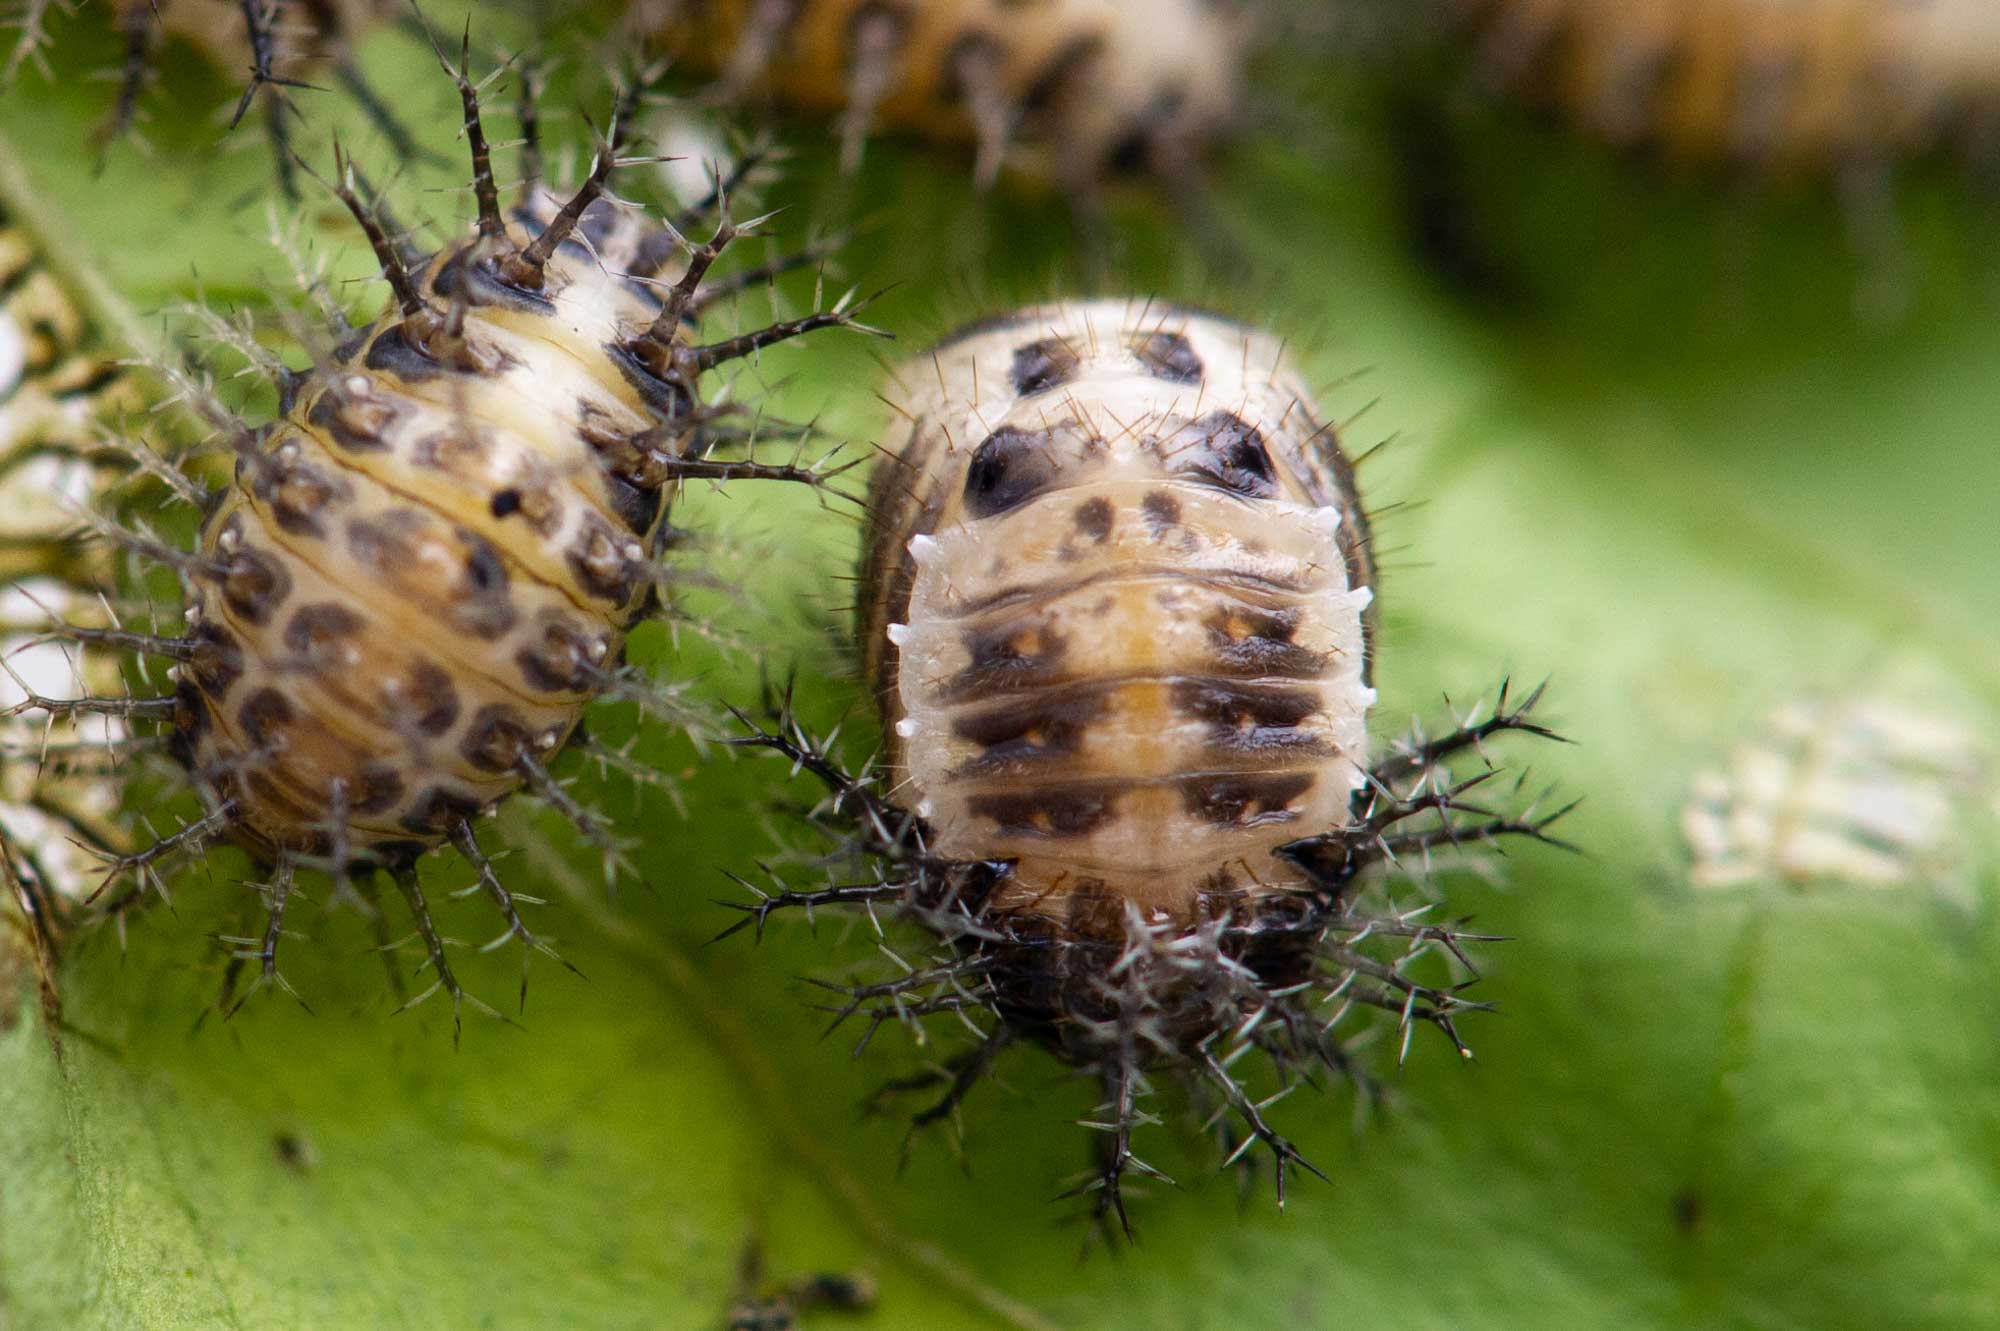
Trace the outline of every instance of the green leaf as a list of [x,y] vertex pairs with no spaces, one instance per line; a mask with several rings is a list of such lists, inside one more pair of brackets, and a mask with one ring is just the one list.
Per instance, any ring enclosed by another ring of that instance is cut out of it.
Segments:
[[[684,818],[657,792],[603,791],[642,836],[643,886],[607,899],[571,838],[520,815],[508,873],[554,899],[540,917],[588,980],[538,965],[518,1027],[471,1015],[456,1052],[441,999],[397,1017],[367,926],[351,912],[305,911],[288,970],[313,1013],[276,998],[218,1019],[219,948],[252,895],[225,851],[119,940],[100,932],[66,961],[61,1058],[29,1014],[0,1035],[0,1327],[716,1327],[746,1242],[758,1241],[775,1276],[864,1268],[880,1282],[875,1311],[831,1324],[868,1327],[1949,1328],[2000,1326],[2000,937],[1994,928],[1995,837],[1962,847],[1963,893],[1818,879],[1696,891],[1679,822],[1691,789],[1795,698],[1895,689],[1982,726],[2000,709],[2000,584],[1991,497],[2000,491],[2000,327],[1973,206],[1946,177],[1905,187],[1911,314],[1886,327],[1849,312],[1869,265],[1809,189],[1750,199],[1514,126],[1468,130],[1463,190],[1480,236],[1518,277],[1516,297],[1490,305],[1450,295],[1407,244],[1398,158],[1365,96],[1299,91],[1312,135],[1235,154],[1197,223],[1140,193],[1113,200],[1122,285],[1221,304],[1303,337],[1305,361],[1333,390],[1352,447],[1399,436],[1363,470],[1384,546],[1381,730],[1514,678],[1554,677],[1549,706],[1575,747],[1510,754],[1588,800],[1567,831],[1588,853],[1515,852],[1501,884],[1452,881],[1451,906],[1512,940],[1482,954],[1500,1014],[1467,1025],[1478,1062],[1419,1038],[1385,1111],[1356,1130],[1347,1093],[1301,1091],[1278,1112],[1332,1184],[1300,1181],[1285,1212],[1215,1176],[1177,1124],[1153,1130],[1180,1185],[1139,1202],[1137,1250],[1076,1260],[1082,1235],[1049,1200],[1081,1165],[1089,1089],[1041,1053],[1015,1053],[964,1112],[962,1163],[942,1133],[904,1145],[901,1121],[859,1110],[874,1085],[922,1057],[889,1032],[858,1062],[797,977],[848,974],[878,958],[863,927],[836,919],[713,944],[734,870],[761,854],[779,770],[648,737],[646,757],[687,775]],[[264,242],[262,141],[200,120],[155,122],[152,156],[88,146],[114,44],[90,8],[59,31],[57,83],[22,82],[0,104],[19,179],[0,183],[72,276],[97,275],[99,320],[134,342],[157,341],[156,310],[186,297],[259,302],[284,270]],[[836,181],[811,128],[789,194],[795,220],[880,214],[843,262],[865,288],[902,282],[870,315],[916,347],[963,316],[1059,290],[1071,223],[1061,201],[1019,189],[978,200],[953,157],[878,144],[857,183]],[[753,594],[701,603],[775,666],[799,659],[820,711],[863,706],[834,642],[856,528],[836,513],[746,488],[693,501],[697,523],[765,556],[717,561]],[[859,440],[881,427],[870,346],[836,340],[769,364],[784,407]],[[451,93],[419,42],[393,31],[367,44],[369,69],[435,143],[455,130]],[[654,637],[644,651],[715,698],[753,696],[755,663]],[[324,197],[300,208],[307,236],[358,276],[373,268]],[[335,124],[364,153],[381,147],[333,97],[310,95],[309,157]],[[397,197],[450,217],[457,167],[415,170]],[[512,1014],[514,952],[467,962],[476,991]],[[229,81],[176,68],[162,105],[221,105]],[[447,932],[484,940],[493,923],[476,900],[441,905]]]

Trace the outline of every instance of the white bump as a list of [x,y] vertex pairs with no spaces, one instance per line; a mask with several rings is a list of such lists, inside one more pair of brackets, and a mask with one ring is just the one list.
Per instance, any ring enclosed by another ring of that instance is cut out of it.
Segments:
[[917,735],[922,727],[915,718],[905,717],[897,722],[894,728],[897,735],[901,738],[908,739]]
[[935,558],[939,549],[939,543],[933,536],[918,534],[911,537],[907,546],[908,552],[915,561],[921,564],[931,561]]
[[346,393],[356,396],[368,396],[370,392],[370,382],[366,376],[357,374],[347,377],[344,383],[344,389]]
[[928,820],[934,817],[935,811],[935,802],[929,798],[925,798],[918,803],[916,811],[920,817]]
[[907,624],[891,623],[886,627],[886,636],[891,643],[900,648],[906,645],[913,636],[912,631]]
[[1374,600],[1374,592],[1372,586],[1365,585],[1354,589],[1349,593],[1349,600],[1357,610],[1365,610]]

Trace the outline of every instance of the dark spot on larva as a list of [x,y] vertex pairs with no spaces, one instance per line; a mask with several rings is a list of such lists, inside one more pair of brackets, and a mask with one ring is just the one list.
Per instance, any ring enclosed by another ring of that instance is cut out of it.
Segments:
[[1293,641],[1303,613],[1295,608],[1272,610],[1234,600],[1217,607],[1202,621],[1216,650],[1210,669],[1216,674],[1243,677],[1317,678],[1324,673],[1330,654],[1301,648]]
[[491,465],[495,444],[488,434],[468,424],[460,424],[451,429],[431,434],[419,439],[408,454],[412,465],[470,480],[481,478]]
[[377,843],[373,849],[373,856],[385,866],[391,868],[408,867],[435,847],[429,842],[409,840],[388,840]]
[[205,621],[193,632],[194,650],[186,665],[188,679],[212,700],[221,701],[243,673],[243,657],[241,647],[222,625]]
[[294,709],[282,694],[270,687],[263,687],[252,692],[239,707],[237,715],[238,723],[253,748],[264,749],[274,745],[283,729],[291,723],[295,715]]
[[968,801],[969,813],[994,821],[998,835],[1046,838],[1075,838],[1097,831],[1115,815],[1115,802],[1123,790],[1096,785],[1045,786],[1034,790],[997,792],[974,795]]
[[972,518],[996,516],[1026,502],[1051,484],[1055,474],[1052,437],[1045,431],[1031,432],[1005,425],[983,440],[969,462],[964,485],[964,505]]
[[352,454],[387,450],[392,447],[395,428],[405,409],[401,401],[392,396],[378,396],[368,390],[364,379],[350,390],[344,383],[330,387],[316,399],[308,414],[308,423],[320,431],[337,446]]
[[459,751],[473,767],[486,772],[499,772],[513,769],[529,746],[530,731],[515,709],[502,703],[481,708],[469,723]]
[[1134,354],[1154,377],[1183,384],[1196,384],[1202,381],[1204,367],[1185,336],[1176,332],[1153,331],[1136,335],[1130,345]]
[[509,595],[510,581],[505,563],[496,547],[482,536],[461,529],[455,533],[466,548],[464,567],[463,594],[451,601],[451,618],[458,627],[483,640],[493,641],[510,631],[518,619]]
[[326,533],[320,517],[327,505],[351,493],[345,482],[334,479],[316,467],[295,457],[288,459],[274,457],[256,477],[253,492],[269,505],[274,519],[280,529],[290,534],[320,538]]
[[537,691],[551,693],[578,693],[588,691],[595,673],[593,658],[601,660],[606,646],[601,635],[587,630],[568,618],[558,615],[544,620],[536,629],[533,638],[516,653],[515,660],[529,686]]
[[221,581],[222,597],[232,613],[249,624],[260,626],[267,622],[275,610],[289,595],[292,581],[283,566],[274,557],[243,544],[229,558],[226,572]]
[[[184,679],[176,685],[172,742],[173,756],[185,766],[192,766],[194,748],[212,728],[213,722],[209,699],[203,696],[201,689],[194,680]],[[214,696],[221,697],[220,690]]]
[[1102,878],[1080,879],[1066,895],[1064,902],[1065,924],[1072,936],[1091,938],[1121,937],[1125,907],[1125,899],[1111,890]]
[[1070,40],[1060,47],[1027,82],[1020,100],[1021,109],[1026,114],[1032,115],[1046,112],[1068,85],[1079,91],[1086,87],[1081,78],[1089,69],[1091,60],[1102,50],[1104,43],[1101,34],[1091,33]]
[[319,667],[334,664],[337,660],[333,649],[343,640],[359,632],[364,625],[360,616],[343,606],[332,602],[305,604],[292,614],[284,630],[283,639],[286,647]]
[[1169,441],[1178,474],[1207,486],[1250,498],[1266,498],[1276,495],[1275,469],[1260,431],[1232,413],[1217,410],[1184,427]]
[[639,563],[629,553],[630,539],[593,516],[585,522],[583,531],[567,553],[567,564],[586,594],[621,606],[634,594],[639,575]]
[[380,813],[390,808],[402,798],[406,787],[403,778],[393,769],[380,763],[369,763],[362,768],[355,789],[348,795],[348,808],[351,813],[369,815]]
[[1046,615],[1033,614],[963,631],[961,638],[969,663],[938,691],[939,701],[956,701],[1014,692],[1051,683],[1060,674],[1059,667],[1069,647],[1066,637],[1049,629]]
[[1039,393],[1068,382],[1078,369],[1079,357],[1063,338],[1046,338],[1017,348],[1012,356],[1011,379],[1016,392],[1024,396]]
[[1325,741],[1320,735],[1299,729],[1301,724],[1320,712],[1324,702],[1318,689],[1196,679],[1175,684],[1171,695],[1177,712],[1207,723],[1209,743],[1215,748],[1233,753],[1322,748]]
[[1079,533],[1100,544],[1107,540],[1113,528],[1114,514],[1113,506],[1107,498],[1100,496],[1078,505],[1073,513],[1074,524]]
[[646,489],[634,484],[615,474],[606,472],[604,478],[613,512],[625,528],[634,536],[644,536],[649,533],[662,512],[664,497],[658,488]]
[[493,518],[504,519],[519,511],[521,507],[521,495],[519,490],[509,488],[496,492],[491,498],[489,507]]
[[385,697],[398,711],[407,711],[412,722],[421,733],[433,737],[440,736],[449,731],[459,715],[460,705],[456,688],[449,673],[435,662],[419,661],[412,665],[405,679],[398,681],[400,688],[384,690]]
[[1311,772],[1268,774],[1224,774],[1187,778],[1178,783],[1184,806],[1195,817],[1212,826],[1244,828],[1283,823],[1299,817],[1292,806],[1314,786],[1316,778]]
[[443,369],[441,364],[410,344],[399,321],[387,324],[369,345],[363,361],[366,368],[412,383],[438,378]]
[[484,806],[478,799],[469,794],[442,786],[433,786],[418,797],[409,810],[399,821],[399,826],[408,831],[421,834],[441,833],[477,815]]
[[1106,711],[1106,694],[1100,690],[1090,690],[1052,696],[1040,692],[959,716],[953,720],[953,734],[981,747],[983,751],[963,764],[956,777],[988,776],[1028,769],[1077,752],[1092,723]]
[[1670,1200],[1670,1213],[1675,1228],[1682,1236],[1692,1236],[1701,1228],[1704,1212],[1702,1195],[1696,1188],[1688,1187],[1676,1191]]
[[1141,509],[1148,526],[1156,535],[1179,524],[1181,517],[1181,507],[1177,498],[1161,489],[1147,492],[1142,501]]

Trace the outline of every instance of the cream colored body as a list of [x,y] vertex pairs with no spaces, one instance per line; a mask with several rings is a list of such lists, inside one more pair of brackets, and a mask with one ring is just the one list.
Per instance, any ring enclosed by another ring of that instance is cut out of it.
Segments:
[[1932,138],[1954,110],[2000,92],[2000,6],[1981,0],[1470,0],[1474,9],[1491,14],[1488,52],[1502,68],[1518,69],[1547,56],[1542,90],[1576,111],[1591,126],[1615,140],[1655,140],[1682,154],[1818,159],[1888,146],[1920,144]]
[[[1107,301],[1049,306],[958,337],[901,371],[894,400],[909,425],[879,479],[865,647],[881,691],[899,797],[934,828],[933,852],[954,859],[1016,861],[997,906],[1111,928],[1126,902],[1181,920],[1213,911],[1237,893],[1297,886],[1300,876],[1272,848],[1344,823],[1366,759],[1366,611],[1372,597],[1365,528],[1346,463],[1271,336],[1209,315]],[[1002,513],[968,512],[967,476],[979,448],[1008,431],[1030,436],[1047,483]],[[1242,495],[1198,473],[1233,419],[1256,430],[1272,463],[1268,494]],[[1023,347],[1054,347],[1061,381],[1027,393],[1017,383]],[[1167,376],[1139,350],[1165,348],[1180,373]]]

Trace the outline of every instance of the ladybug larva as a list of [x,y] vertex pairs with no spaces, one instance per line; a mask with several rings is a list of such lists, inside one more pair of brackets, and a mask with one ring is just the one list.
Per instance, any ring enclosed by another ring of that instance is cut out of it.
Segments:
[[[400,8],[386,0],[116,0],[110,7],[123,47],[114,105],[100,135],[106,144],[132,134],[142,118],[143,94],[157,67],[163,41],[178,38],[202,53],[218,70],[250,72],[229,122],[233,128],[259,100],[280,186],[287,197],[297,198],[297,178],[290,152],[290,119],[296,116],[287,91],[316,87],[306,79],[327,75],[353,98],[398,154],[407,160],[418,152],[407,128],[363,71],[352,48],[358,36]],[[6,66],[10,77],[27,61],[43,62],[51,0],[29,0],[16,22],[19,31]]]
[[1330,1025],[1351,1001],[1436,1025],[1463,1051],[1454,1023],[1474,1003],[1413,967],[1425,952],[1463,959],[1459,931],[1406,912],[1370,915],[1357,905],[1367,867],[1512,834],[1546,840],[1554,814],[1488,812],[1461,798],[1494,769],[1454,780],[1445,765],[1505,731],[1549,735],[1505,694],[1487,718],[1368,757],[1375,571],[1369,528],[1349,460],[1272,336],[1207,312],[1113,300],[1036,307],[967,328],[906,368],[890,395],[901,420],[872,486],[860,644],[888,734],[884,771],[851,778],[791,719],[744,742],[777,750],[831,783],[831,804],[880,867],[871,881],[763,894],[738,928],[790,907],[894,902],[939,937],[938,955],[894,978],[853,988],[846,1012],[880,1022],[986,1011],[989,1033],[950,1065],[944,1097],[917,1121],[947,1116],[1010,1042],[1038,1042],[1102,1081],[1096,1213],[1124,1220],[1121,1179],[1156,1172],[1132,1155],[1131,1136],[1154,1076],[1175,1077],[1216,1108],[1233,1159],[1259,1141],[1275,1155],[1281,1203],[1286,1165],[1306,1163],[1231,1069],[1246,1049],[1262,1051],[1282,1081],[1351,1063]]
[[[10,710],[52,715],[106,714],[164,724],[206,807],[201,818],[108,867],[140,894],[163,858],[227,835],[269,866],[267,932],[248,946],[265,984],[281,984],[275,960],[297,869],[317,866],[342,880],[384,869],[408,903],[440,987],[463,1002],[413,865],[446,841],[460,849],[524,949],[542,948],[476,840],[474,819],[523,787],[564,814],[611,858],[616,848],[603,825],[550,774],[592,701],[612,697],[648,707],[660,696],[622,665],[625,636],[656,601],[673,532],[665,517],[679,482],[695,477],[820,481],[813,468],[710,457],[745,409],[702,400],[709,371],[816,328],[858,325],[850,302],[707,343],[692,335],[704,311],[787,260],[708,281],[717,257],[760,222],[732,223],[722,191],[662,222],[607,194],[639,92],[623,97],[585,181],[567,198],[541,185],[534,117],[526,117],[520,201],[503,208],[474,85],[448,62],[462,99],[477,210],[475,230],[431,253],[413,252],[359,195],[345,160],[331,187],[364,230],[392,293],[384,314],[362,327],[344,327],[305,371],[270,363],[282,414],[266,427],[243,425],[188,373],[171,373],[234,456],[233,483],[210,495],[184,476],[175,485],[204,515],[193,550],[103,525],[115,541],[173,566],[186,588],[185,628],[175,637],[67,626],[63,637],[172,659],[174,688],[165,696],[60,700],[36,692]],[[713,224],[702,244],[682,233]]]
[[1977,134],[2000,98],[2000,24],[1987,0],[1925,0],[1896,4],[1851,0],[1463,0],[1480,24],[1481,64],[1496,81],[1529,88],[1568,108],[1591,129],[1616,142],[1651,142],[1679,155],[1825,164],[1862,160],[1893,149],[1926,146],[1961,128]]
[[[99,549],[75,540],[75,516],[51,497],[89,503],[130,468],[101,430],[137,402],[129,374],[93,348],[84,314],[41,261],[31,236],[0,214],[0,581],[0,709],[19,701],[26,687],[67,687],[76,665],[62,644],[37,641],[50,613],[78,623],[102,623],[103,608],[96,596],[111,572]],[[11,1023],[24,978],[37,979],[46,1011],[55,1012],[53,956],[72,914],[92,888],[94,863],[85,847],[113,854],[125,843],[115,821],[119,786],[109,773],[127,739],[116,719],[95,718],[46,726],[0,718],[0,1029]],[[113,663],[91,662],[87,682],[106,690],[118,684]]]
[[1141,166],[1173,175],[1233,114],[1247,25],[1228,5],[1190,0],[1058,0],[1026,6],[999,0],[717,0],[659,20],[657,38],[717,70],[727,96],[760,89],[793,106],[838,112],[843,165],[858,166],[866,138],[878,121],[934,138],[975,143],[977,180],[990,184],[1019,141],[1067,185],[1085,189],[1114,167]]

